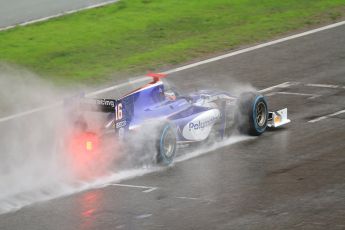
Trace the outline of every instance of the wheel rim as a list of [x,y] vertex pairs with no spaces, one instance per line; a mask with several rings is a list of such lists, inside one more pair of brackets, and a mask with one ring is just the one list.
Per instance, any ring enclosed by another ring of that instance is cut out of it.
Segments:
[[258,103],[256,111],[256,118],[257,124],[261,127],[265,125],[266,121],[266,107],[265,103],[261,101],[261,102]]
[[174,132],[170,129],[169,129],[166,134],[164,138],[163,144],[162,148],[163,146],[164,155],[168,158],[169,158],[173,157],[175,148],[175,136]]

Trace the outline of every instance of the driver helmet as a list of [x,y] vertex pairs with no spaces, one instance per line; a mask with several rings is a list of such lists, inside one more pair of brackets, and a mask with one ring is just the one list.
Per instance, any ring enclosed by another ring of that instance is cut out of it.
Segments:
[[164,94],[166,98],[166,99],[171,100],[176,100],[176,96],[175,92],[172,91],[172,90],[168,90],[164,92]]

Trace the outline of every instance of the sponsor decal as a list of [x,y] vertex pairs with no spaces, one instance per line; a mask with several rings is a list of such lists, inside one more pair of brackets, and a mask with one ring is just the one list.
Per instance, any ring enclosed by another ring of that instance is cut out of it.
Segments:
[[197,130],[201,129],[202,130],[206,127],[207,127],[214,124],[220,117],[220,112],[217,116],[213,116],[211,117],[207,120],[202,121],[200,120],[196,122],[191,122],[188,124],[189,130],[190,131],[192,131],[192,129]]
[[126,126],[127,122],[126,124],[126,120],[119,122],[116,123],[116,129],[122,128],[122,127]]
[[212,109],[207,111],[203,112],[198,115],[192,120],[185,125],[182,131],[182,135],[186,140],[197,141],[205,140],[207,138],[211,131],[214,124],[220,119],[221,115],[220,111],[217,109]]
[[112,100],[101,99],[97,99],[96,102],[97,105],[108,106],[115,107],[115,102]]

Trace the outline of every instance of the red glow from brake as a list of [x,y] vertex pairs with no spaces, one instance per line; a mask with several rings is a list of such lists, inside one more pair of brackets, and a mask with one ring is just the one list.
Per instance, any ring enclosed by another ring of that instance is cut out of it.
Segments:
[[99,140],[96,134],[89,132],[85,132],[87,133],[79,133],[72,137],[69,148],[71,153],[74,154],[96,154],[99,150]]
[[101,157],[101,152],[100,139],[95,133],[89,132],[79,133],[79,132],[72,135],[68,145],[69,159],[71,159],[71,165],[74,171],[78,177],[90,177],[95,176],[96,172],[101,165],[98,164],[98,161]]
[[91,132],[81,132],[77,131],[69,135],[68,140],[64,143],[66,143],[66,150],[68,162],[69,167],[73,176],[77,177],[79,179],[88,179],[95,178],[99,176],[104,175],[113,165],[114,160],[121,157],[120,151],[121,145],[119,145],[113,137],[101,136],[95,133]]

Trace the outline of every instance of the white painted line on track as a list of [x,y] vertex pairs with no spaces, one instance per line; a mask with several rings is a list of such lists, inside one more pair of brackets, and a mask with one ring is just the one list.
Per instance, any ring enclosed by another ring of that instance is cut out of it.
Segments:
[[142,191],[145,193],[149,193],[158,189],[155,187],[153,188]]
[[143,186],[136,185],[124,184],[114,183],[112,183],[107,186],[111,186],[124,187],[131,188],[146,189],[142,192],[147,193],[148,193],[158,189],[157,187]]
[[203,201],[211,202],[215,202],[215,200],[205,199],[201,198],[189,197],[181,196],[179,197],[175,197],[178,199],[188,200]]
[[[187,65],[176,68],[164,72],[162,73],[168,74],[177,72],[196,67],[205,64],[213,62],[234,56],[245,53],[253,51],[259,49],[277,44],[287,41],[305,36],[326,30],[334,28],[345,25],[345,20],[340,22],[336,23],[325,26],[297,34],[279,39],[240,50],[226,54],[212,58],[202,61]],[[40,111],[45,110],[48,106],[21,113],[22,115],[15,114],[8,117],[0,118],[0,122],[6,121],[30,114]],[[87,94],[87,96],[95,96],[99,94],[107,92],[115,89],[121,87],[128,83],[124,83],[119,85],[113,86]],[[263,93],[264,92],[269,91],[275,88],[291,86],[288,84],[297,84],[295,83],[286,82],[279,85],[270,87],[259,91]],[[136,81],[142,80],[145,78],[141,78]]]
[[175,198],[182,199],[195,200],[200,200],[200,198],[190,197],[177,197]]
[[[0,119],[0,123],[3,122],[22,117],[38,112],[40,112],[46,110],[55,108],[55,107],[63,105],[63,101],[61,101],[51,105],[37,108],[35,109],[20,113],[1,118]],[[128,84],[127,82],[121,84],[110,87],[93,92],[85,95],[87,97],[95,96],[110,91],[123,87]],[[269,87],[261,90],[258,91],[262,93],[278,88],[284,88],[292,86],[298,84],[295,82],[285,82],[280,84],[272,86]],[[144,78],[137,79],[130,82],[131,83],[138,83],[147,79],[149,79],[146,77],[142,77]]]
[[139,215],[134,218],[138,219],[143,219],[148,218],[152,216],[151,212],[150,214],[145,214]]
[[27,111],[19,113],[12,115],[6,117],[0,118],[0,123],[3,122],[5,122],[14,119],[22,117],[38,112],[51,109],[61,105],[64,103],[61,101],[48,106],[41,107]]
[[[3,122],[5,122],[14,119],[26,116],[34,113],[43,111],[55,108],[63,105],[63,101],[58,101],[60,102],[53,103],[52,105],[40,107],[30,110],[12,115],[6,117],[0,118],[0,123]],[[141,82],[145,80],[147,78],[143,78],[139,79],[133,80],[132,81],[113,86],[108,88],[99,90],[85,95],[86,97],[90,97],[94,96],[123,87],[129,84],[133,84]]]
[[147,79],[151,79],[148,77],[144,77],[134,80],[129,81],[131,82],[126,82],[121,84],[110,87],[104,89],[98,90],[94,92],[89,93],[84,96],[89,97],[90,97],[94,96],[111,91],[125,86],[129,84],[134,84],[138,83],[143,82]]
[[108,5],[120,1],[118,0],[110,0],[105,2],[92,5],[74,10],[70,10],[60,13],[46,17],[41,18],[21,23],[14,25],[9,26],[0,28],[0,31],[3,31],[11,29],[16,27],[17,26],[24,26],[32,24],[49,20],[55,18],[75,13],[86,10],[100,7]]
[[322,84],[305,84],[305,86],[313,87],[328,88],[338,88],[341,86],[336,85]]
[[260,90],[258,91],[262,93],[269,91],[270,91],[277,88],[286,88],[296,84],[295,82],[286,82],[276,85]]
[[314,94],[299,93],[293,92],[271,92],[273,93],[269,93],[264,96],[271,96],[279,94],[282,95],[290,95],[301,96],[305,96],[309,98],[307,99],[314,99],[321,96],[322,95]]
[[343,110],[341,110],[337,112],[323,116],[307,121],[310,123],[313,123],[321,121],[326,119],[329,118],[339,115],[343,113],[345,113],[345,109]]
[[278,44],[287,41],[305,36],[319,32],[337,27],[344,25],[345,25],[345,21],[341,21],[341,22],[336,23],[325,26],[315,29],[304,32],[290,36],[279,39],[247,48],[219,56],[202,61],[188,65],[180,67],[164,72],[167,74],[177,72],[188,69],[198,66],[216,61],[227,58],[237,55],[249,52],[266,47]]

